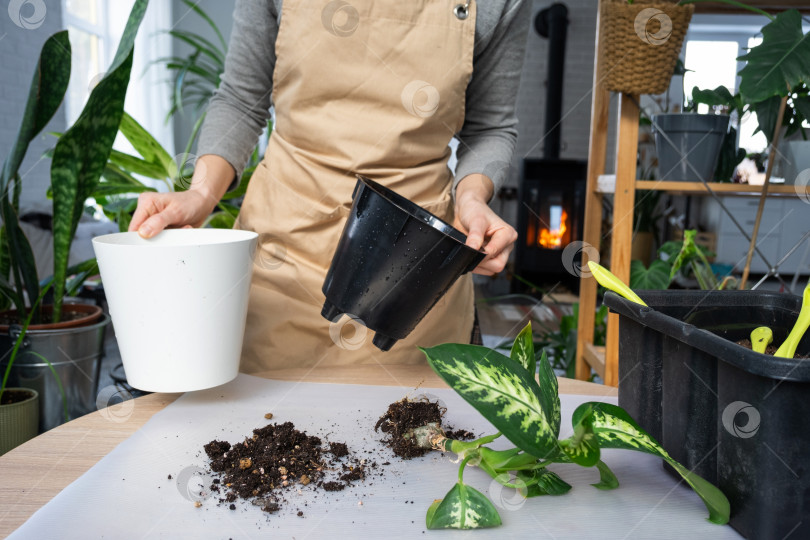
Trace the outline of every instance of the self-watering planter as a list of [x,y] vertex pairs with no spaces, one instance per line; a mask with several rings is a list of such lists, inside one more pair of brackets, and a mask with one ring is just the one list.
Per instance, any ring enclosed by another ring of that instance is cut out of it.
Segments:
[[185,392],[212,387],[231,381],[238,373],[257,234],[249,231],[214,229],[165,230],[152,239],[144,239],[134,232],[101,236],[94,239],[93,243],[128,382],[138,389],[160,392]]
[[323,286],[326,299],[322,311],[324,318],[332,320],[344,313],[356,317],[375,333],[373,344],[383,351],[390,349],[396,341],[405,338],[461,275],[475,268],[486,254],[466,246],[464,235],[429,212],[387,188],[366,178],[358,176],[351,212],[343,231]]
[[[632,303],[612,293],[605,294],[605,304],[620,315],[619,346],[619,402],[643,428],[660,441],[672,457],[716,485],[728,496],[731,506],[731,525],[747,538],[810,538],[810,469],[807,465],[810,435],[807,410],[810,402],[810,361],[772,357],[735,344],[761,325],[772,328],[774,344],[781,344],[797,319],[802,299],[793,295],[748,291],[638,291],[649,308]],[[810,354],[810,335],[805,335],[796,352]]]
[[729,119],[727,115],[684,113],[675,114],[658,114],[653,117],[653,124],[659,173],[665,180],[688,181],[712,181],[715,168],[723,140],[728,129]]

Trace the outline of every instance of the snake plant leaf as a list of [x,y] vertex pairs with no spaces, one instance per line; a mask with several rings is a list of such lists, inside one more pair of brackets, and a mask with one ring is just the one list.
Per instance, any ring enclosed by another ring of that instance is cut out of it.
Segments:
[[[12,276],[17,287],[13,301],[21,318],[25,318],[27,315],[25,299],[19,285],[23,284],[29,298],[39,298],[39,292],[38,279],[33,251],[29,242],[20,226],[17,211],[7,197],[3,196],[0,200],[5,233],[12,262],[11,267]],[[39,322],[38,310],[35,310],[34,323]]]
[[76,122],[59,138],[54,150],[51,168],[51,183],[53,194],[54,276],[54,320],[58,321],[64,294],[70,246],[83,211],[85,202],[92,194],[105,167],[122,118],[124,102],[132,65],[135,36],[145,13],[148,0],[136,0],[131,11],[113,61],[106,74],[92,91],[85,106]]
[[422,348],[432,369],[464,399],[474,407],[508,439],[520,449],[534,456],[546,459],[559,454],[556,434],[548,419],[537,391],[532,389],[538,387],[533,375],[522,366],[496,351],[480,346],[460,344],[445,344],[430,348]]
[[740,92],[746,102],[758,102],[774,96],[785,96],[793,89],[802,83],[810,83],[810,74],[807,67],[810,56],[810,34],[805,35],[802,31],[802,18],[798,10],[792,9],[780,13],[768,24],[762,28],[762,42],[739,59],[747,62],[745,66],[739,73],[741,78]]
[[428,510],[426,518],[426,525],[428,529],[468,529],[492,527],[501,525],[501,519],[493,504],[480,492],[461,482],[457,482],[441,501],[435,501]]
[[4,164],[0,181],[0,191],[5,195],[8,183],[17,173],[26,153],[31,140],[45,127],[62,102],[70,78],[71,48],[67,31],[61,31],[48,38],[42,47],[39,60],[34,72],[22,121],[12,149]]
[[[70,78],[71,50],[67,31],[61,31],[49,37],[43,45],[30,85],[26,104],[16,138],[0,172],[0,192],[3,202],[0,206],[0,219],[4,224],[4,231],[0,240],[0,249],[3,253],[2,278],[14,277],[15,291],[12,299],[22,317],[27,316],[23,289],[32,300],[39,297],[38,280],[32,247],[19,226],[17,213],[20,188],[20,180],[18,172],[32,139],[45,127],[62,102]],[[14,181],[14,189],[9,194],[9,184]],[[39,322],[39,318],[35,316],[35,322]]]
[[591,485],[599,490],[611,490],[619,487],[619,482],[617,478],[610,468],[601,460],[597,462],[596,466],[600,474],[600,482]]
[[143,159],[145,161],[149,163],[160,167],[163,172],[163,177],[171,177],[173,171],[177,170],[177,165],[172,157],[151,134],[132,117],[124,111],[119,129],[124,136]]
[[525,369],[531,373],[535,373],[536,369],[536,360],[534,354],[533,334],[532,333],[531,322],[522,329],[514,341],[510,353],[510,358],[522,365]]
[[593,410],[583,409],[576,419],[574,426],[574,433],[570,438],[559,441],[560,447],[565,455],[574,463],[586,467],[591,467],[597,464],[600,460],[600,450],[596,435],[593,428]]
[[526,487],[521,491],[527,498],[546,495],[561,495],[565,494],[571,490],[572,486],[566,482],[554,472],[543,468],[529,471],[518,471],[516,476],[519,482],[523,483]]
[[611,404],[591,402],[580,405],[571,416],[576,423],[581,416],[591,413],[593,418],[592,427],[597,436],[598,443],[601,448],[618,448],[639,451],[661,457],[674,468],[702,499],[709,512],[709,521],[719,524],[726,524],[729,519],[730,509],[728,500],[718,488],[679,464],[621,408]]

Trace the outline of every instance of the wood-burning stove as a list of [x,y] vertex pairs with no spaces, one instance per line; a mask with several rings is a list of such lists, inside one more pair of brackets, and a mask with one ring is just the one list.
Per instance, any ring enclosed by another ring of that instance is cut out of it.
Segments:
[[[584,204],[587,161],[527,159],[523,163],[519,200],[518,223],[519,238],[516,244],[515,274],[538,285],[545,285],[561,282],[572,290],[577,290],[578,278],[565,267],[562,256],[563,251],[570,243],[581,240],[584,223]],[[580,263],[576,257],[573,262]],[[512,280],[516,285],[519,280]]]

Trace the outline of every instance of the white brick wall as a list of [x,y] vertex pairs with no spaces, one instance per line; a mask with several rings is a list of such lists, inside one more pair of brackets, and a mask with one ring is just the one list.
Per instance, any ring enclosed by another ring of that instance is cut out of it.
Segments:
[[[561,145],[560,157],[564,159],[587,159],[590,124],[591,94],[593,79],[594,45],[596,32],[597,2],[593,0],[564,0],[569,11],[563,87],[563,99]],[[548,40],[540,36],[534,29],[534,18],[539,11],[551,5],[549,0],[534,0],[525,61],[518,97],[517,108],[519,136],[513,159],[513,176],[506,184],[517,187],[519,183],[518,172],[523,159],[528,157],[543,158],[543,145],[547,68]],[[517,225],[517,201],[501,203],[495,203],[496,210],[510,223]],[[613,145],[608,144],[608,171],[613,161]],[[610,128],[613,133],[615,122],[611,119]],[[616,102],[613,95],[612,106]]]
[[[15,24],[8,12],[8,2],[3,2],[0,13],[0,104],[0,159],[5,159],[17,135],[30,85],[42,45],[49,36],[63,28],[60,0],[49,0],[44,2],[32,0],[22,6],[22,17],[28,18],[34,15],[34,4],[39,3],[45,5],[45,14],[40,25],[36,20],[30,23],[37,28],[26,29]],[[55,137],[46,134],[51,131],[63,131],[65,127],[64,111],[61,106],[52,120],[31,144],[19,172],[23,180],[21,203],[21,212],[36,210],[51,213],[51,202],[45,197],[50,182],[50,160],[42,158],[43,152],[55,144]]]
[[[593,0],[565,0],[565,4],[569,10],[563,86],[562,136],[561,159],[587,159],[593,69],[597,3]],[[518,99],[519,137],[515,153],[516,165],[525,157],[543,157],[544,113],[546,93],[548,40],[540,36],[534,29],[534,18],[540,10],[551,4],[546,0],[535,0],[527,46],[527,51]]]

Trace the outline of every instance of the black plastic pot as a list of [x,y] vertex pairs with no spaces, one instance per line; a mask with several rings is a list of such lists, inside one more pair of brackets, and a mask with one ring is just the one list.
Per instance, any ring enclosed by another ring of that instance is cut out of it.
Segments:
[[[749,336],[758,325],[771,327],[777,346],[786,338],[799,313],[802,298],[793,295],[748,291],[637,291],[649,307],[631,303],[612,293],[605,294],[605,304],[620,315],[619,344],[619,402],[675,459],[721,488],[731,503],[731,525],[747,538],[810,538],[810,470],[807,458],[810,447],[810,362],[769,356],[755,352],[734,343]],[[800,342],[798,353],[810,353],[810,334]]]
[[323,286],[326,299],[322,311],[323,316],[332,322],[342,313],[351,314],[376,333],[372,343],[383,351],[389,350],[396,341],[406,337],[460,276],[476,267],[486,254],[465,246],[466,236],[429,212],[389,189],[365,177],[358,176],[352,207]]
[[663,179],[681,181],[712,181],[715,168],[724,137],[728,129],[729,116],[725,115],[682,113],[675,114],[661,114],[653,116],[656,149],[659,173]]

